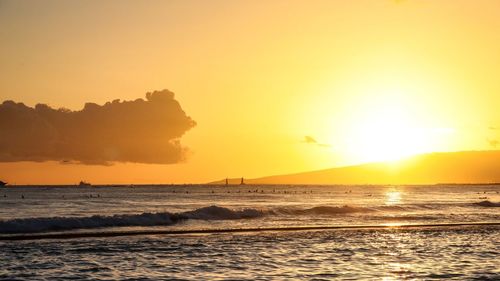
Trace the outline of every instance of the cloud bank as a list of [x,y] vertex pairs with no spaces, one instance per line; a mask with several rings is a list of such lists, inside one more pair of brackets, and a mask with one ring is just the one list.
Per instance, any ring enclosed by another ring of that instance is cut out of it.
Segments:
[[11,101],[5,101],[0,106],[0,162],[34,161],[38,162],[47,161],[60,161],[64,163],[72,163],[110,165],[115,162],[124,162],[170,164],[181,162],[185,159],[187,148],[181,146],[180,139],[183,134],[195,126],[196,122],[186,115],[174,97],[174,93],[167,90],[146,93],[146,99],[139,99],[132,101],[123,101],[117,100],[101,105],[87,102],[81,111],[73,111],[65,109],[54,109],[44,104],[37,104],[34,108]]

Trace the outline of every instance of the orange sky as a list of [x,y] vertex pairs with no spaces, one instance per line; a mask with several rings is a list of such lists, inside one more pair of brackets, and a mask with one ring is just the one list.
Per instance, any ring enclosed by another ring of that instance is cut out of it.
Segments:
[[500,139],[500,80],[500,1],[232,1],[0,1],[0,101],[11,100],[33,106],[38,103],[80,111],[86,102],[101,104],[117,99],[134,100],[151,91],[169,89],[184,110],[198,124],[181,138],[181,143],[190,149],[186,162],[177,165],[117,163],[111,166],[25,162],[0,164],[0,178],[15,183],[74,183],[84,179],[94,183],[140,183],[203,182],[226,177],[253,177],[311,170],[371,161],[393,159],[421,152],[494,149],[495,139]]

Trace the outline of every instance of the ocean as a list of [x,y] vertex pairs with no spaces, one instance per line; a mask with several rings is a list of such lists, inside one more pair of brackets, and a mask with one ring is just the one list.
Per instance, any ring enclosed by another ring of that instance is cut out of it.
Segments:
[[500,280],[500,185],[364,186],[264,186],[158,185],[154,186],[94,186],[90,187],[50,186],[14,186],[0,189],[0,280],[287,280],[294,279],[317,280],[422,280],[444,279],[467,280]]

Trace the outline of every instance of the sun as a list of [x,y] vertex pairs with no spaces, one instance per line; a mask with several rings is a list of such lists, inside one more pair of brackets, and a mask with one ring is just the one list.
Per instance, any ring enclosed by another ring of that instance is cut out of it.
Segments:
[[426,141],[428,137],[424,131],[412,125],[411,122],[401,108],[378,108],[377,110],[367,113],[363,120],[358,124],[354,124],[352,140],[359,157],[364,158],[359,160],[369,161],[390,160],[395,160],[431,149]]
[[436,147],[434,140],[434,132],[423,124],[422,119],[411,108],[408,104],[397,99],[389,98],[370,101],[367,106],[361,106],[361,110],[353,113],[353,117],[349,125],[349,129],[347,135],[347,149],[351,159],[355,162],[366,162],[387,161],[396,160],[417,154],[434,151]]
[[[314,104],[319,113],[311,112],[311,116],[329,117],[324,119],[316,118],[314,123],[310,122],[307,126],[316,125],[324,132],[325,138],[331,146],[330,151],[338,165],[344,166],[375,162],[384,162],[397,160],[424,153],[451,151],[457,142],[457,137],[460,133],[460,128],[456,129],[453,115],[445,107],[449,102],[447,93],[457,92],[455,88],[442,81],[430,76],[419,67],[417,62],[410,62],[415,67],[410,70],[402,64],[397,71],[391,67],[375,69],[360,70],[352,75],[352,79],[347,76],[339,85],[326,82]],[[329,111],[331,104],[341,104],[337,111]]]

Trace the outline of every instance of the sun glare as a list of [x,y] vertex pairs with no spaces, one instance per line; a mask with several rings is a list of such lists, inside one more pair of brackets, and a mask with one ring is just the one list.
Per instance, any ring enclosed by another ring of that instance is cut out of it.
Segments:
[[354,125],[353,134],[353,142],[357,149],[358,157],[366,161],[375,161],[396,160],[403,157],[423,152],[432,148],[429,145],[429,137],[424,130],[412,125],[412,120],[404,113],[402,108],[387,108],[379,108],[367,113],[359,123]]
[[399,159],[416,154],[430,152],[436,150],[436,130],[427,126],[425,112],[417,110],[418,106],[415,101],[401,99],[402,96],[411,96],[398,92],[389,94],[381,93],[368,97],[355,113],[351,114],[351,118],[347,136],[347,150],[350,155],[349,157],[356,162],[390,161]]

